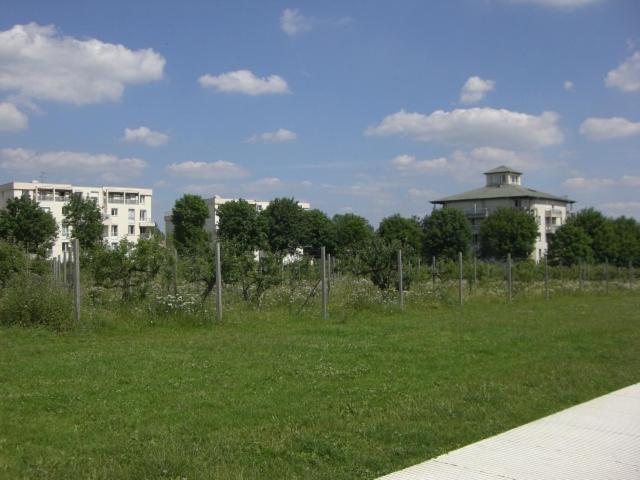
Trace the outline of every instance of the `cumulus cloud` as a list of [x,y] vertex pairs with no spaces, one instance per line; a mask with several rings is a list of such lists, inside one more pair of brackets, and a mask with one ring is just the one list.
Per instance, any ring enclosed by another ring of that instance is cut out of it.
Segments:
[[625,201],[621,202],[610,202],[599,205],[601,209],[606,213],[617,216],[622,215],[640,217],[640,202],[636,201]]
[[167,167],[167,171],[173,174],[183,177],[199,179],[228,179],[245,177],[249,174],[245,169],[232,162],[221,160],[212,162],[188,161],[172,164]]
[[280,19],[280,26],[283,32],[284,32],[288,35],[293,36],[311,30],[311,20],[300,13],[298,9],[291,9],[287,8],[282,13]]
[[615,185],[616,184],[615,180],[608,178],[596,178],[574,177],[566,180],[562,183],[565,187],[572,190],[591,191],[606,189]]
[[513,3],[526,3],[533,4],[545,7],[555,8],[560,9],[572,9],[598,3],[602,0],[509,0]]
[[624,62],[614,70],[609,71],[605,79],[605,84],[606,86],[620,89],[626,92],[636,92],[640,91],[640,51],[637,51]]
[[130,143],[133,142],[139,142],[152,147],[158,147],[167,144],[169,140],[169,136],[163,133],[150,130],[148,127],[142,126],[135,129],[126,128],[124,133],[123,140]]
[[26,129],[28,125],[28,117],[11,103],[5,102],[0,102],[0,132],[13,132]]
[[633,122],[624,118],[618,117],[610,118],[588,118],[580,125],[580,133],[591,140],[598,141],[640,135],[640,122]]
[[105,181],[125,180],[131,177],[140,176],[147,165],[147,161],[137,158],[121,158],[108,154],[94,154],[81,152],[58,151],[41,153],[20,148],[6,148],[0,150],[0,167],[13,175],[26,175],[35,176],[43,172],[60,177],[69,178],[79,178],[98,177]]
[[569,91],[573,90],[574,88],[574,84],[572,81],[566,80],[565,82],[564,80],[563,86],[564,90]]
[[463,181],[470,181],[477,182],[479,172],[485,171],[502,164],[515,168],[529,171],[539,169],[546,165],[543,161],[528,154],[492,147],[484,147],[473,148],[470,152],[458,150],[452,153],[450,157],[441,157],[433,159],[425,159],[421,160],[411,155],[400,155],[394,158],[391,163],[395,170],[401,173],[409,175],[444,175]]
[[246,141],[250,143],[255,143],[259,141],[273,143],[286,142],[295,140],[297,137],[296,133],[286,129],[281,128],[277,130],[272,132],[266,132],[259,134],[254,134]]
[[487,94],[489,92],[493,90],[495,86],[495,80],[485,80],[477,76],[470,76],[463,86],[460,95],[460,102],[467,104],[470,104],[478,102],[483,99]]
[[634,176],[624,175],[619,183],[624,186],[635,187],[640,187],[640,176]]
[[205,88],[209,87],[214,88],[218,91],[229,93],[240,93],[254,96],[268,94],[282,94],[289,93],[289,89],[286,81],[281,77],[277,75],[272,75],[260,78],[253,74],[250,70],[244,69],[225,73],[216,76],[205,74],[199,78],[200,85]]
[[553,112],[545,112],[538,116],[503,109],[483,108],[471,108],[469,109],[456,109],[450,112],[439,110],[428,115],[401,110],[384,118],[380,124],[366,128],[365,135],[378,136],[403,135],[421,141],[432,141],[473,146],[486,144],[509,148],[537,148],[560,144],[565,139],[557,124],[559,116]]
[[44,26],[32,23],[26,25],[16,25],[8,30],[0,32],[0,90],[8,90],[27,98],[65,102],[79,105],[115,101],[121,98],[126,85],[143,83],[161,79],[166,59],[151,49],[132,50],[122,45],[106,43],[96,39],[79,40],[75,38],[62,36],[53,25]]
[[430,189],[409,188],[408,193],[409,197],[418,200],[429,200],[434,199],[441,196],[434,191]]

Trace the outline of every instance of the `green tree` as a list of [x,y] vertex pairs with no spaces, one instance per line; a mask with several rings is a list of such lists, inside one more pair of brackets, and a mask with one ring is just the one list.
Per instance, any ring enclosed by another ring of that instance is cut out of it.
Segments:
[[173,237],[176,249],[180,254],[184,254],[196,251],[209,241],[210,235],[205,229],[205,223],[207,218],[209,218],[209,210],[205,201],[198,195],[185,194],[184,196],[176,201],[172,211]]
[[271,251],[279,256],[295,253],[296,249],[301,247],[305,237],[304,230],[304,211],[297,201],[292,198],[275,198],[261,214],[267,241]]
[[462,211],[452,208],[441,208],[433,211],[430,216],[426,215],[422,222],[423,236],[423,252],[427,258],[434,257],[452,259],[456,259],[459,251],[466,255],[469,249],[472,236],[471,226],[468,220]]
[[538,235],[538,226],[534,217],[531,213],[523,210],[510,208],[500,208],[493,212],[483,221],[480,231],[480,252],[483,258],[504,258],[510,253],[513,258],[526,259],[534,249],[536,239]]
[[591,246],[595,260],[599,262],[603,262],[607,259],[612,259],[616,256],[612,249],[616,242],[614,229],[614,225],[612,219],[606,217],[600,212],[592,208],[588,208],[580,211],[574,217],[570,218],[569,222],[573,222],[577,227],[581,228],[591,241]]
[[613,258],[611,259],[617,266],[627,266],[630,262],[635,266],[640,266],[640,225],[635,219],[623,216],[612,220],[615,242],[612,247]]
[[307,253],[319,259],[321,247],[325,245],[327,253],[334,254],[336,247],[336,226],[325,213],[316,209],[304,211],[303,216],[303,235],[304,233],[303,244]]
[[242,253],[252,252],[265,247],[265,235],[255,206],[242,199],[225,203],[218,207],[218,235],[221,240],[227,243],[232,243]]
[[337,214],[332,218],[336,228],[336,252],[339,256],[348,257],[356,254],[364,248],[374,237],[374,229],[365,218],[351,213],[345,214]]
[[416,252],[421,252],[423,241],[423,230],[417,217],[405,218],[398,214],[391,216],[384,218],[380,223],[377,231],[378,235],[388,243],[395,241],[399,242],[400,245],[403,250],[409,247]]
[[558,229],[551,239],[548,255],[551,262],[555,264],[566,265],[575,265],[582,261],[591,261],[593,257],[593,251],[591,247],[592,240],[586,232],[574,221],[569,221]]
[[52,214],[43,210],[36,201],[24,196],[19,198],[9,199],[5,209],[0,210],[0,238],[16,244],[28,252],[44,256],[52,246],[57,236],[58,227]]
[[82,250],[91,250],[101,241],[103,232],[102,215],[95,199],[91,198],[84,198],[79,194],[73,194],[67,204],[63,206],[62,211],[64,218],[61,224],[65,227],[71,227],[72,231],[72,237],[77,238]]

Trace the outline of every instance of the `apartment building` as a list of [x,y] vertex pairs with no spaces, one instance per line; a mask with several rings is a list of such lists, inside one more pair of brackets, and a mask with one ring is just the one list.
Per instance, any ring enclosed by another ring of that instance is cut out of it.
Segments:
[[517,208],[531,212],[534,216],[538,225],[538,236],[531,258],[538,262],[546,255],[551,238],[558,228],[563,225],[571,214],[571,208],[574,201],[567,198],[542,192],[522,186],[522,173],[503,165],[485,172],[486,182],[484,187],[435,200],[430,203],[444,207],[455,208],[463,211],[472,225],[473,245],[477,249],[479,245],[479,233],[482,222],[489,214],[499,208]]
[[[206,219],[205,226],[206,230],[215,234],[217,230],[219,222],[218,211],[219,206],[228,202],[237,201],[241,198],[226,198],[214,195],[213,197],[205,199],[204,200],[208,207],[209,211],[209,218]],[[267,208],[271,201],[265,201],[249,199],[242,199],[255,207],[257,211],[261,211]],[[165,232],[167,236],[173,234],[173,226],[171,213],[166,213],[164,218],[165,222]],[[310,204],[306,202],[297,202],[305,210],[310,210]]]
[[71,236],[71,230],[62,226],[63,215],[62,209],[72,195],[79,194],[86,198],[91,198],[95,200],[103,215],[103,240],[110,245],[116,245],[123,239],[136,243],[139,238],[149,236],[155,225],[152,219],[152,189],[117,187],[88,187],[32,181],[33,182],[11,182],[0,186],[0,208],[4,208],[9,199],[24,196],[35,199],[44,210],[51,212],[58,224],[58,236],[50,254],[55,257],[62,254],[69,248]]

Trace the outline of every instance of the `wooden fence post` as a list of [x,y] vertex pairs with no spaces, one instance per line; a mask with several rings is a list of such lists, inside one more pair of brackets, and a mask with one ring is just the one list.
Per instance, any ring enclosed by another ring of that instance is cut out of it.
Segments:
[[81,305],[81,301],[80,294],[81,296],[80,283],[80,248],[79,241],[76,237],[72,240],[73,246],[73,264],[74,268],[73,272],[74,298],[74,305],[75,321],[78,325],[80,321]]
[[223,315],[222,292],[222,286],[221,263],[221,255],[220,242],[216,242],[215,260],[216,276],[216,309],[217,321],[221,323]]
[[323,245],[321,248],[321,277],[322,299],[322,304],[321,308],[322,316],[323,321],[328,319],[328,310],[327,306],[328,302],[327,296],[328,292],[327,285],[327,277],[326,254],[326,249]]

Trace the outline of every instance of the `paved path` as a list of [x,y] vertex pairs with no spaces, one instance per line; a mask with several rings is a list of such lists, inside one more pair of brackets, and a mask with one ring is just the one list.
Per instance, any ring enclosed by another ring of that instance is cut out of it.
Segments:
[[467,446],[406,469],[381,477],[386,480],[497,480],[640,480],[640,384],[636,384],[573,407],[498,435]]

